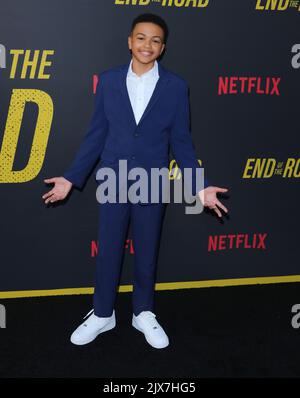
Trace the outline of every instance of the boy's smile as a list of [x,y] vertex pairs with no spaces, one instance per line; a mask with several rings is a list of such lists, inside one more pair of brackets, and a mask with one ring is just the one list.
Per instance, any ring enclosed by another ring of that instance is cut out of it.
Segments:
[[164,40],[164,31],[160,26],[150,22],[137,23],[131,34],[128,38],[128,46],[132,53],[132,69],[136,74],[140,75],[146,72],[151,69],[154,65],[155,60],[160,56],[163,51],[165,47]]

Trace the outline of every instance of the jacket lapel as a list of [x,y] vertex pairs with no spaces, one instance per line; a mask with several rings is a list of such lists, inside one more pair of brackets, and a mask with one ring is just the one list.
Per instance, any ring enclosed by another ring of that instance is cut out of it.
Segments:
[[165,68],[158,61],[158,68],[159,78],[157,82],[154,90],[151,97],[141,118],[138,124],[136,123],[127,88],[127,84],[126,82],[128,69],[130,64],[129,62],[120,68],[119,81],[119,86],[121,94],[129,115],[135,126],[139,126],[147,115],[148,115],[153,106],[157,101],[165,88],[169,79],[168,74]]

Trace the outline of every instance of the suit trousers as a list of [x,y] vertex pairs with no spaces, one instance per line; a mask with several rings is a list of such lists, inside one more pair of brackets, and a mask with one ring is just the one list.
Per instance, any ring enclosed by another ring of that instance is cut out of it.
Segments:
[[98,234],[99,246],[96,262],[95,289],[93,298],[95,315],[102,317],[107,317],[111,316],[114,308],[117,290],[119,283],[123,259],[125,244],[129,225],[130,223],[131,227],[134,250],[133,290],[132,299],[133,313],[136,315],[143,311],[153,311],[157,262],[162,225],[166,207],[165,203],[143,205],[138,203],[134,204],[129,202],[127,203],[103,203],[99,204],[99,230]]

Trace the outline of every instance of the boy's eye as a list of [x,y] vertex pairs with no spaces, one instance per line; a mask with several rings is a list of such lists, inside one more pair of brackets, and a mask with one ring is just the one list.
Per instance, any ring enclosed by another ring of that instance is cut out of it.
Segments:
[[[154,43],[159,44],[160,44],[160,40],[153,40]],[[144,38],[143,37],[139,37],[136,39],[140,40],[144,40]]]

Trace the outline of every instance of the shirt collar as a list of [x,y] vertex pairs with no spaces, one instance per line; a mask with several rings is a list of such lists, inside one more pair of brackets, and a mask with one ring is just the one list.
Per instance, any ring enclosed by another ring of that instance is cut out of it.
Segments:
[[150,70],[144,73],[140,76],[133,72],[132,67],[132,58],[128,69],[127,77],[135,78],[139,77],[140,79],[141,77],[144,79],[153,79],[159,77],[158,68],[158,64],[156,60],[155,59],[154,65]]

